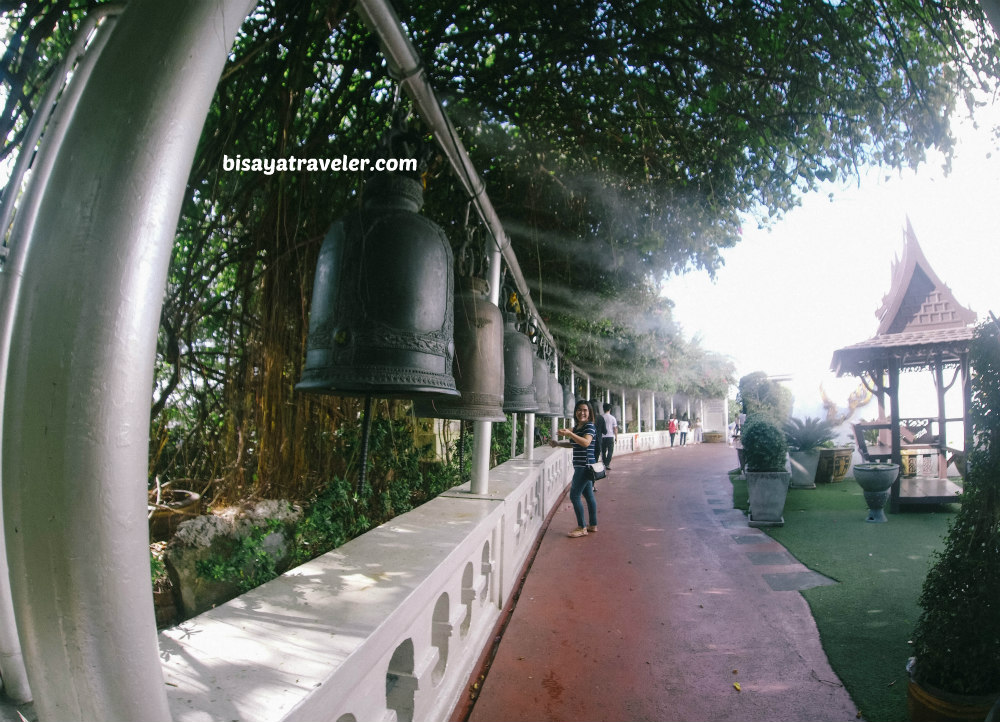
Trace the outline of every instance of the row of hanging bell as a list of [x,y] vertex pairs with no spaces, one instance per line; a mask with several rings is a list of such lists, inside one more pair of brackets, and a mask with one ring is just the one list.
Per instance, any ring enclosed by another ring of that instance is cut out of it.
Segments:
[[548,417],[566,416],[564,392],[547,363],[535,356],[530,340],[515,328],[513,313],[502,324],[499,309],[487,300],[485,282],[474,277],[464,281],[457,298],[454,294],[453,253],[443,230],[418,212],[424,200],[420,181],[403,175],[385,174],[371,177],[365,184],[362,209],[334,223],[324,240],[317,262],[310,314],[305,366],[297,391],[338,395],[414,399],[417,416],[464,420],[503,421],[506,413],[535,413]]
[[539,406],[536,416],[544,418],[560,418],[563,413],[562,389],[554,373],[550,371],[548,363],[542,358],[535,356],[533,361],[534,367],[534,379],[536,387],[536,395]]
[[503,342],[504,352],[504,394],[503,411],[507,413],[533,413],[538,411],[539,407],[536,391],[533,360],[534,356],[534,349],[528,337],[516,329],[516,314],[506,313]]
[[455,342],[454,377],[461,397],[424,398],[414,401],[414,413],[417,417],[480,421],[501,422],[505,420],[504,408],[505,380],[504,355],[504,326],[499,308],[489,301],[487,281],[474,277],[462,278],[462,288],[455,302]]
[[576,400],[573,388],[571,384],[567,383],[563,385],[564,412],[562,416],[572,419],[574,415]]
[[461,398],[425,398],[414,401],[414,413],[417,417],[499,422],[505,420],[505,413],[535,413],[540,416],[554,418],[564,416],[564,390],[544,360],[537,357],[527,336],[516,329],[516,315],[507,313],[501,335],[497,333],[500,310],[488,301],[486,283],[473,277],[464,281],[464,291],[456,298],[455,329],[456,352],[454,374]]

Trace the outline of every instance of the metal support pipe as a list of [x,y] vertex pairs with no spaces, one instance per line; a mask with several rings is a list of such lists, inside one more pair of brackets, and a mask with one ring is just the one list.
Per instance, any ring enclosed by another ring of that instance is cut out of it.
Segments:
[[517,456],[517,413],[511,413],[511,442],[510,457],[513,458]]
[[[557,439],[557,433],[559,428],[559,424],[562,413],[560,415],[551,419],[551,439]],[[553,354],[553,363],[555,378],[558,383],[559,365],[559,361],[558,354]],[[550,393],[550,399],[551,397],[551,391]]]
[[146,501],[149,407],[158,323],[173,237],[200,132],[235,33],[253,5],[252,0],[131,0],[84,90],[40,199],[37,222],[27,239],[11,238],[29,248],[19,294],[7,377],[3,438],[4,514],[15,609],[39,719],[168,720],[150,585]]
[[[0,218],[0,239],[5,235],[16,205],[17,215],[10,236],[12,242],[0,279],[0,440],[3,436],[3,410],[11,339],[30,234],[38,215],[39,201],[65,134],[68,122],[75,111],[83,88],[115,25],[115,17],[124,6],[109,5],[97,9],[84,20],[58,71],[53,77],[20,151],[14,171],[8,183]],[[6,695],[17,704],[30,701],[32,696],[16,627],[1,507],[0,505],[0,675]],[[32,170],[31,179],[18,199],[18,190],[29,166]],[[35,147],[44,130],[45,141],[36,154]],[[73,81],[66,87],[66,80],[71,70]],[[58,105],[54,101],[62,90]],[[99,21],[106,18],[105,22],[98,27]]]
[[621,393],[622,403],[622,410],[621,408],[622,419],[620,420],[622,432],[625,433],[627,430],[627,403],[625,389],[623,388]]
[[[65,86],[70,73],[77,88],[84,85],[94,63],[83,63],[80,68],[73,70],[76,63],[87,53],[93,60],[99,53],[114,23],[105,23],[103,32],[95,36],[95,30],[102,19],[117,16],[123,10],[124,5],[109,4],[95,7],[82,21],[71,44],[57,70],[53,74],[48,87],[31,119],[12,171],[6,185],[6,191],[0,204],[0,246],[7,233],[18,199],[18,192],[28,168],[34,165],[33,183],[40,184],[35,149],[42,134],[46,133],[45,147],[58,147],[58,141],[54,142],[47,126],[56,109],[56,99]],[[78,92],[73,102],[68,104],[65,96],[59,100],[58,107],[65,110],[67,105],[74,107]]]
[[524,419],[524,458],[530,460],[534,458],[534,437],[535,417],[535,413],[526,413]]
[[554,339],[542,321],[507,235],[487,194],[483,183],[450,120],[445,113],[427,78],[423,64],[390,3],[385,0],[358,0],[357,7],[358,13],[369,28],[376,36],[389,63],[390,73],[413,101],[420,116],[432,131],[463,189],[472,201],[481,219],[494,238],[496,248],[502,253],[512,280],[516,287],[521,301],[537,321],[540,332],[555,349]]

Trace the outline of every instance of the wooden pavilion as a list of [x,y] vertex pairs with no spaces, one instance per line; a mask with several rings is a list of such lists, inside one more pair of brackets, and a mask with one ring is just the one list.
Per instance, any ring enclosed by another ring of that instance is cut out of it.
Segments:
[[[854,375],[871,391],[878,401],[879,419],[855,424],[854,431],[861,456],[867,461],[891,461],[900,465],[901,474],[891,489],[890,511],[898,511],[901,504],[920,504],[954,502],[961,493],[960,487],[947,479],[949,460],[955,459],[960,473],[964,473],[964,452],[948,445],[947,422],[962,422],[964,450],[970,448],[969,402],[970,398],[968,354],[977,314],[956,301],[951,291],[936,275],[922,252],[908,218],[902,257],[893,264],[891,287],[876,314],[880,322],[876,335],[871,339],[834,351],[830,368],[839,376]],[[902,371],[930,370],[937,393],[938,416],[925,418],[900,418],[899,383]],[[962,416],[948,418],[945,407],[945,393],[960,378],[962,393]],[[878,430],[878,442],[868,444],[864,432],[870,429]],[[889,417],[885,413],[885,398],[889,399]],[[951,372],[951,379],[945,384],[945,371]]]

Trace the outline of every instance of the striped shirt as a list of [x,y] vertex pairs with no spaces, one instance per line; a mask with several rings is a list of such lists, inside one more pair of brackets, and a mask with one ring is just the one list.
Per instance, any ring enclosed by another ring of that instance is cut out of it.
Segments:
[[580,427],[573,428],[573,432],[581,437],[591,435],[591,441],[589,447],[584,448],[572,440],[573,459],[572,463],[574,467],[581,467],[585,466],[589,463],[594,463],[596,458],[595,453],[596,428],[594,422],[588,421]]

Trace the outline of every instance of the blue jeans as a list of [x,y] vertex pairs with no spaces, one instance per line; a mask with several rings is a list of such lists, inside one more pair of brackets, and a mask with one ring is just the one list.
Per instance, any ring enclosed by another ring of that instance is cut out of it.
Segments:
[[592,480],[586,477],[586,467],[574,467],[574,473],[570,490],[570,497],[576,516],[578,527],[584,527],[584,511],[581,497],[585,498],[588,509],[590,522],[589,526],[597,526],[597,509]]

